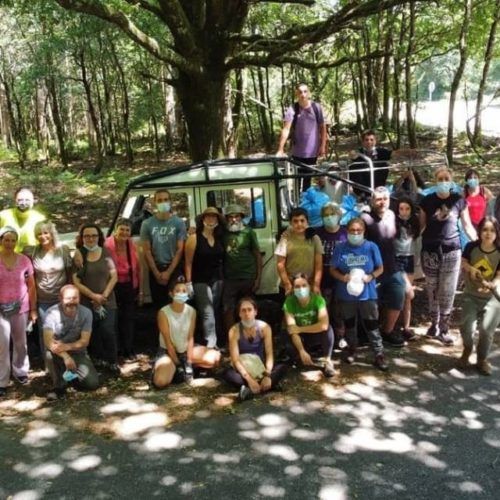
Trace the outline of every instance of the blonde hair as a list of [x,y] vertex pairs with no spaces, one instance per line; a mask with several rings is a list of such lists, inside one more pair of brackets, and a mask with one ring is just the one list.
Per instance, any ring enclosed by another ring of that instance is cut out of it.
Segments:
[[437,179],[438,175],[443,172],[447,172],[451,179],[453,179],[453,176],[452,171],[446,166],[444,165],[437,168],[434,173],[434,178]]
[[60,245],[58,233],[56,228],[53,222],[49,221],[40,221],[35,224],[34,231],[35,237],[38,238],[38,236],[41,232],[46,231],[50,233],[52,237],[53,243],[55,247],[59,247]]

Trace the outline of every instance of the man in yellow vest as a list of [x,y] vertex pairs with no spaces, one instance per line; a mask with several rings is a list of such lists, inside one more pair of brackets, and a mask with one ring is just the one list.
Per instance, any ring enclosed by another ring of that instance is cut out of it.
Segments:
[[34,232],[34,228],[37,222],[46,220],[45,215],[33,208],[34,202],[34,196],[31,190],[23,187],[17,190],[14,197],[16,206],[12,208],[6,209],[0,212],[0,228],[6,226],[11,226],[17,230],[19,237],[14,251],[21,253],[25,246],[35,246],[37,242]]

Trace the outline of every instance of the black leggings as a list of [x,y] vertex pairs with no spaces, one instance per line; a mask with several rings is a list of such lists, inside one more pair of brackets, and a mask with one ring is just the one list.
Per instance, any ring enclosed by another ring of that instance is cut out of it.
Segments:
[[[231,385],[235,386],[238,388],[244,385],[248,385],[247,383],[240,374],[240,373],[233,368],[227,368],[223,374],[224,380]],[[274,389],[276,385],[285,375],[287,370],[287,366],[283,364],[275,364],[270,376],[272,382],[271,389]]]

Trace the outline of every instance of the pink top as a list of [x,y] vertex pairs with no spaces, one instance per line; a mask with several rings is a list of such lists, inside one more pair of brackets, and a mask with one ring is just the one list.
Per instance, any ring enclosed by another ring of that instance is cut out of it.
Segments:
[[118,282],[122,283],[131,282],[130,275],[130,268],[127,256],[122,254],[116,253],[116,258],[115,263],[117,271]]
[[33,268],[30,259],[24,255],[19,254],[16,263],[12,270],[7,269],[0,259],[0,303],[5,304],[22,299],[22,304],[19,312],[24,313],[29,312],[30,308],[28,289],[26,278],[33,275]]
[[477,227],[479,223],[486,214],[487,206],[487,201],[484,192],[484,190],[481,186],[479,193],[475,195],[468,194],[465,198],[467,205],[469,209],[469,213],[472,224]]
[[134,289],[139,287],[139,263],[136,249],[131,238],[127,239],[128,251],[128,255],[130,255],[130,264],[127,255],[119,255],[116,249],[116,242],[114,236],[112,235],[105,239],[104,247],[109,251],[117,269],[118,282],[122,283],[131,282],[129,266],[132,265],[132,279]]

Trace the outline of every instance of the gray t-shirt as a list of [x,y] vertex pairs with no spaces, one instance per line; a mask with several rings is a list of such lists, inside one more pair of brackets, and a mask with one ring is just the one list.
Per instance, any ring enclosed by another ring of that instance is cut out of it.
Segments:
[[177,242],[182,241],[186,239],[186,230],[184,222],[178,216],[172,215],[168,219],[164,220],[159,219],[155,216],[149,218],[142,222],[140,233],[140,238],[141,242],[150,241],[151,249],[154,260],[157,265],[165,265],[170,263],[174,259],[177,249]]
[[[80,340],[82,331],[92,332],[92,312],[86,307],[79,305],[76,316],[73,318],[66,316],[63,312],[60,304],[56,304],[48,309],[43,326],[44,329],[51,330],[54,334],[54,339],[63,343],[71,343]],[[76,353],[86,353],[86,348],[78,350],[70,351]]]

